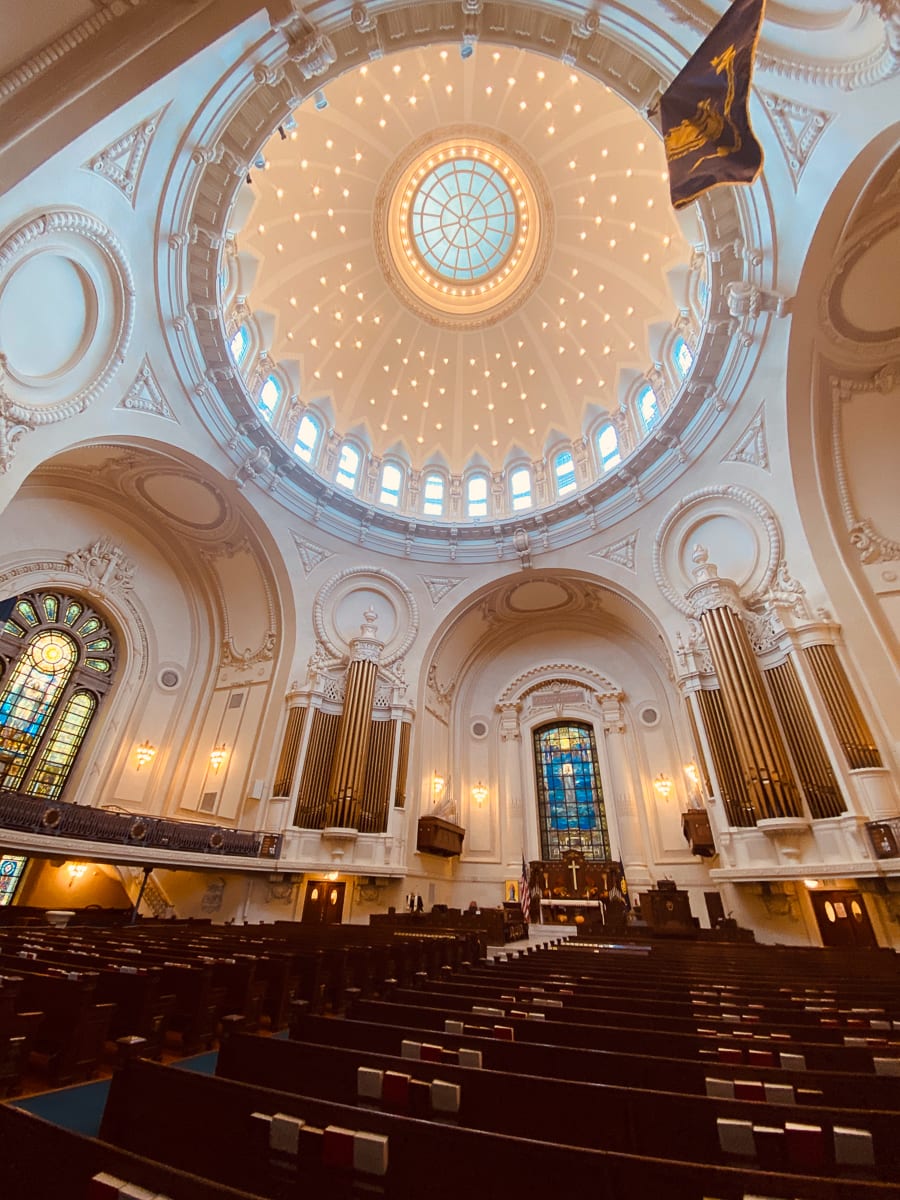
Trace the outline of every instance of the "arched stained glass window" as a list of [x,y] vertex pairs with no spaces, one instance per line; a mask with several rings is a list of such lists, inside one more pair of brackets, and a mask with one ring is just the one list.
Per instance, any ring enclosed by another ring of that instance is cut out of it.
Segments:
[[618,438],[615,428],[612,424],[607,424],[600,429],[597,436],[597,450],[601,470],[605,472],[610,469],[621,461]]
[[531,474],[528,468],[522,467],[512,471],[510,478],[511,497],[513,510],[516,511],[531,507],[532,502]]
[[578,722],[560,722],[538,728],[533,733],[542,859],[561,859],[566,851],[579,850],[589,859],[606,861],[610,857],[605,810],[593,729],[589,724]]
[[283,390],[281,383],[274,375],[269,375],[262,385],[257,402],[257,408],[267,422],[270,422],[278,406]]
[[346,442],[342,445],[336,475],[336,482],[341,486],[349,490],[354,490],[360,463],[360,453],[352,444]]
[[306,412],[302,418],[299,424],[295,440],[294,453],[304,461],[308,463],[312,462],[320,434],[320,427],[317,421]]
[[661,414],[656,394],[648,383],[643,388],[638,395],[637,406],[645,430],[649,432],[659,421]]
[[443,512],[445,486],[443,477],[438,474],[429,474],[424,480],[424,495],[423,510],[426,515],[440,516]]
[[246,356],[250,346],[250,338],[249,331],[245,325],[241,325],[236,331],[230,342],[230,351],[234,361],[237,366],[241,366]]
[[381,480],[380,503],[394,507],[399,505],[403,474],[400,468],[394,463],[386,463],[382,470]]
[[692,351],[684,339],[680,337],[676,340],[673,349],[673,359],[677,371],[680,378],[685,378],[693,363],[694,356]]
[[556,488],[558,496],[564,496],[576,489],[576,480],[574,460],[570,451],[566,450],[558,454],[554,461],[554,469],[556,480]]
[[477,475],[470,478],[468,482],[466,495],[467,503],[467,516],[474,517],[487,516],[487,504],[488,490],[487,479],[481,475]]
[[34,592],[19,597],[0,634],[0,660],[7,664],[0,685],[0,787],[54,799],[61,793],[102,695],[107,691],[116,661],[115,638],[102,617],[80,600],[57,593]]
[[10,905],[17,889],[25,866],[28,860],[25,856],[4,854],[0,858],[0,907]]

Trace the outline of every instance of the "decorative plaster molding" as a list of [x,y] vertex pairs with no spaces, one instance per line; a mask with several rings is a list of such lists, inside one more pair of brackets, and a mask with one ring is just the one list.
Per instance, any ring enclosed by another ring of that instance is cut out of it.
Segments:
[[[861,6],[870,11],[884,22],[883,38],[873,48],[853,61],[839,60],[816,62],[770,49],[767,40],[762,40],[756,54],[756,72],[770,71],[793,81],[799,80],[817,86],[833,86],[849,91],[873,85],[896,75],[900,70],[900,16],[897,12],[895,0],[861,0]],[[707,35],[721,16],[705,6],[702,18],[683,0],[662,0],[664,7],[679,21]]]
[[[837,346],[847,350],[855,357],[861,353],[878,354],[890,353],[900,337],[900,327],[896,326],[874,330],[861,328],[850,320],[844,310],[842,302],[844,285],[859,260],[880,241],[894,233],[900,223],[900,208],[894,203],[874,221],[866,224],[856,234],[849,237],[829,275],[822,292],[820,315],[823,326],[828,336]],[[897,367],[885,368],[894,371]]]
[[813,152],[830,121],[834,119],[835,113],[822,109],[813,109],[796,101],[771,92],[760,91],[764,106],[770,119],[785,157],[792,180],[794,191],[798,190],[799,180]]
[[219,667],[233,667],[239,670],[244,670],[259,663],[271,661],[274,656],[278,637],[273,629],[265,634],[262,644],[255,652],[248,648],[240,652],[236,649],[232,635],[227,637],[222,642]]
[[864,565],[900,560],[900,543],[879,532],[870,518],[858,513],[850,490],[843,444],[843,420],[842,405],[857,394],[876,393],[887,394],[900,382],[900,361],[887,364],[868,378],[854,379],[832,375],[830,379],[832,390],[832,450],[840,505],[847,528],[850,542]]
[[599,550],[591,553],[591,557],[602,558],[612,562],[632,572],[635,571],[636,546],[638,539],[638,533],[634,532]]
[[71,379],[73,390],[54,402],[35,390],[35,400],[31,402],[32,387],[15,374],[8,359],[0,354],[0,470],[7,471],[14,455],[16,444],[24,432],[69,418],[85,410],[103,389],[124,360],[134,324],[135,287],[129,264],[120,243],[105,224],[89,214],[74,210],[54,210],[40,215],[13,230],[0,245],[0,282],[22,262],[47,248],[55,252],[69,250],[77,258],[87,257],[96,266],[102,264],[105,279],[93,278],[94,287],[104,283],[109,289],[107,294],[98,294],[97,303],[110,317],[105,326],[94,334],[93,342],[105,337],[106,347],[85,376],[84,356],[53,385],[63,387],[67,379]]
[[101,537],[90,545],[67,555],[65,560],[67,569],[72,573],[81,575],[87,582],[88,586],[96,591],[109,591],[128,592],[132,590],[136,565],[125,554],[121,547],[117,546],[110,537]]
[[142,364],[134,381],[117,407],[123,409],[152,414],[178,423],[178,419],[165,397],[150,363],[149,357],[145,355]]
[[326,622],[326,612],[337,597],[337,592],[349,593],[355,590],[369,588],[386,590],[393,601],[399,601],[397,615],[398,625],[402,625],[402,608],[406,609],[406,627],[401,637],[388,645],[381,661],[382,667],[389,667],[403,658],[413,644],[418,633],[420,621],[418,605],[412,592],[398,576],[382,568],[372,567],[355,567],[344,570],[333,576],[321,587],[314,601],[312,613],[313,625],[317,639],[332,657],[343,661],[347,656],[347,651],[341,648],[332,637]]
[[332,553],[302,537],[292,530],[291,535],[299,554],[305,577],[308,577],[313,570],[324,561],[333,556]]
[[735,462],[744,463],[769,471],[769,459],[765,425],[764,404],[759,410],[747,428],[723,459],[723,462]]
[[513,704],[519,704],[534,691],[560,683],[586,689],[598,698],[613,696],[623,699],[624,695],[619,685],[603,674],[580,664],[562,663],[552,663],[535,666],[517,676],[503,691],[497,701],[497,709]]
[[146,4],[146,0],[121,0],[121,2],[98,5],[96,11],[58,37],[29,58],[15,67],[0,79],[0,104],[40,77],[45,71],[54,66],[66,55],[100,32],[107,24],[129,13],[130,9]]
[[695,607],[672,586],[663,565],[663,552],[670,532],[676,520],[690,508],[704,506],[715,512],[715,501],[727,499],[745,508],[759,521],[768,542],[768,554],[761,581],[755,589],[743,597],[744,603],[751,606],[761,602],[771,587],[783,555],[781,530],[773,511],[763,499],[747,489],[732,485],[708,487],[689,494],[676,503],[665,516],[655,536],[652,555],[653,572],[659,590],[672,605],[685,616],[695,616]]
[[168,106],[164,106],[148,118],[134,126],[126,133],[105,147],[100,153],[83,165],[88,170],[106,179],[135,206],[137,192],[147,153],[162,116]]
[[461,583],[461,579],[443,576],[419,576],[428,590],[434,608],[452,590]]

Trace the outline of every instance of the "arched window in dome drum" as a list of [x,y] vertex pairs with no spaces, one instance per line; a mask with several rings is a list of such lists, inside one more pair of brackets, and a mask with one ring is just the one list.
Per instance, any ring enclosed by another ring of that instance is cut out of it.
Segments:
[[533,732],[542,859],[560,859],[568,849],[581,851],[587,859],[606,860],[610,857],[605,811],[593,728],[584,722],[564,721],[540,727]]
[[511,497],[513,510],[516,511],[531,507],[532,503],[532,495],[531,474],[527,467],[521,467],[512,471],[510,478]]
[[656,394],[650,385],[646,384],[639,393],[637,399],[637,406],[645,431],[649,432],[660,420],[661,414]]
[[245,325],[241,325],[230,340],[230,353],[236,365],[241,366],[247,354],[250,344],[250,338],[249,331]]
[[556,481],[556,488],[558,496],[564,496],[576,489],[576,480],[574,460],[571,452],[566,450],[559,453],[554,460],[554,470]]
[[487,516],[487,508],[488,486],[486,477],[482,475],[475,475],[468,480],[466,492],[467,506],[467,515],[472,518]]
[[395,463],[386,463],[382,470],[380,495],[379,500],[381,504],[398,507],[403,476],[401,469]]
[[683,337],[678,337],[673,348],[673,360],[678,374],[681,379],[684,379],[688,373],[693,363],[693,353]]
[[60,795],[101,699],[108,688],[117,659],[114,637],[102,616],[80,599],[54,592],[34,592],[19,597],[0,633],[0,656],[9,662],[0,687],[0,788],[54,800]]
[[355,488],[360,462],[360,452],[351,444],[346,442],[341,446],[340,455],[335,480],[341,486],[351,491]]
[[305,462],[312,463],[320,434],[320,424],[306,412],[300,421],[295,438],[294,453]]
[[263,383],[258,397],[257,408],[266,421],[270,422],[278,406],[283,390],[281,383],[274,375],[269,375]]
[[600,468],[604,472],[610,469],[621,461],[621,456],[619,450],[618,436],[614,426],[610,423],[602,426],[597,435],[597,449]]
[[424,491],[423,512],[427,515],[439,516],[443,514],[445,485],[443,477],[438,474],[428,474],[424,482]]

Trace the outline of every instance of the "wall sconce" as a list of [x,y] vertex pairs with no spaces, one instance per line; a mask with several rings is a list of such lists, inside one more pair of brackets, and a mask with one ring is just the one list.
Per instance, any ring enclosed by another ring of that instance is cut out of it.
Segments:
[[809,890],[814,890],[820,887],[820,880],[816,879],[807,879],[809,878],[803,880],[805,887]]
[[437,800],[443,793],[446,781],[442,775],[435,771],[432,778],[432,793]]
[[87,873],[87,864],[83,863],[70,863],[68,866],[68,872],[70,876],[68,887],[71,888],[75,882],[81,879]]
[[653,785],[657,793],[663,801],[667,801],[673,790],[674,786],[672,780],[660,773],[654,781]]
[[693,761],[684,765],[684,773],[694,788],[700,790],[700,776],[698,767]]
[[139,771],[143,767],[149,764],[156,754],[156,747],[151,744],[148,740],[146,740],[134,749],[134,756],[136,763],[136,770]]
[[333,882],[338,880],[339,874],[337,871],[332,871],[327,873],[325,877],[327,880]]
[[488,789],[480,780],[472,789],[471,794],[476,804],[481,808],[488,796]]
[[209,756],[210,766],[214,772],[218,772],[221,767],[228,757],[228,750],[224,742],[215,747]]

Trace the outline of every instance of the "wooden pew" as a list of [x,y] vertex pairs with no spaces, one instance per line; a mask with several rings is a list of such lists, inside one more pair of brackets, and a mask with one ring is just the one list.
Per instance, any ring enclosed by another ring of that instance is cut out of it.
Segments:
[[[900,1114],[808,1106],[774,1105],[760,1093],[758,1099],[722,1098],[671,1093],[612,1084],[585,1084],[557,1076],[541,1077],[479,1069],[453,1062],[457,1056],[418,1042],[404,1041],[400,1057],[237,1035],[227,1040],[220,1051],[217,1072],[222,1077],[345,1104],[374,1103],[389,1109],[428,1116],[430,1099],[425,1084],[439,1079],[458,1090],[452,1118],[461,1126],[508,1135],[646,1156],[724,1165],[734,1162],[720,1138],[719,1122],[741,1122],[785,1130],[792,1123],[820,1129],[821,1167],[832,1175],[900,1181],[900,1148],[895,1135]],[[841,1162],[835,1130],[856,1130],[856,1146],[871,1141],[872,1166]],[[790,1138],[773,1138],[769,1164],[786,1173],[807,1173],[810,1163],[793,1159]],[[523,1107],[521,1095],[528,1094],[535,1102]],[[409,1079],[420,1081],[424,1086],[412,1089]],[[431,1113],[439,1119],[446,1110]]]
[[[456,1052],[462,1045],[479,1049],[485,1067],[542,1077],[558,1075],[571,1080],[600,1083],[617,1083],[665,1091],[681,1091],[695,1095],[707,1094],[707,1078],[751,1079],[775,1089],[786,1086],[793,1088],[798,1103],[803,1103],[803,1092],[821,1093],[821,1102],[839,1107],[900,1112],[900,1076],[790,1070],[753,1062],[736,1066],[667,1057],[652,1057],[637,1050],[594,1051],[518,1041],[510,1042],[495,1038],[492,1031],[464,1036],[429,1030],[426,1039]],[[423,1040],[422,1031],[411,1026],[388,1026],[354,1019],[335,1021],[297,1009],[292,1016],[291,1039],[397,1056],[404,1040]]]
[[[605,1200],[661,1194],[672,1200],[699,1200],[703,1197],[742,1200],[746,1193],[803,1200],[873,1200],[877,1197],[900,1197],[900,1188],[894,1184],[775,1173],[740,1167],[700,1166],[485,1133],[387,1113],[367,1110],[135,1061],[114,1076],[100,1137],[139,1154],[151,1154],[164,1145],[168,1160],[177,1166],[188,1164],[205,1177],[242,1187],[254,1186],[273,1196],[282,1194],[283,1174],[273,1175],[264,1143],[253,1130],[260,1120],[253,1115],[297,1117],[320,1131],[329,1126],[388,1138],[388,1172],[379,1182],[380,1194],[389,1198],[425,1195],[440,1200],[456,1200],[464,1192],[477,1197],[502,1187],[502,1195],[558,1194],[560,1186]],[[308,1175],[309,1164],[302,1154],[296,1160],[296,1188],[307,1190],[321,1185],[321,1171]]]
[[211,1182],[169,1166],[159,1160],[165,1156],[142,1157],[52,1124],[28,1112],[6,1105],[0,1105],[0,1144],[3,1148],[3,1195],[10,1200],[35,1200],[46,1197],[63,1196],[79,1200],[89,1200],[100,1192],[91,1185],[96,1176],[105,1174],[144,1188],[151,1195],[176,1200],[258,1200],[258,1194]]

